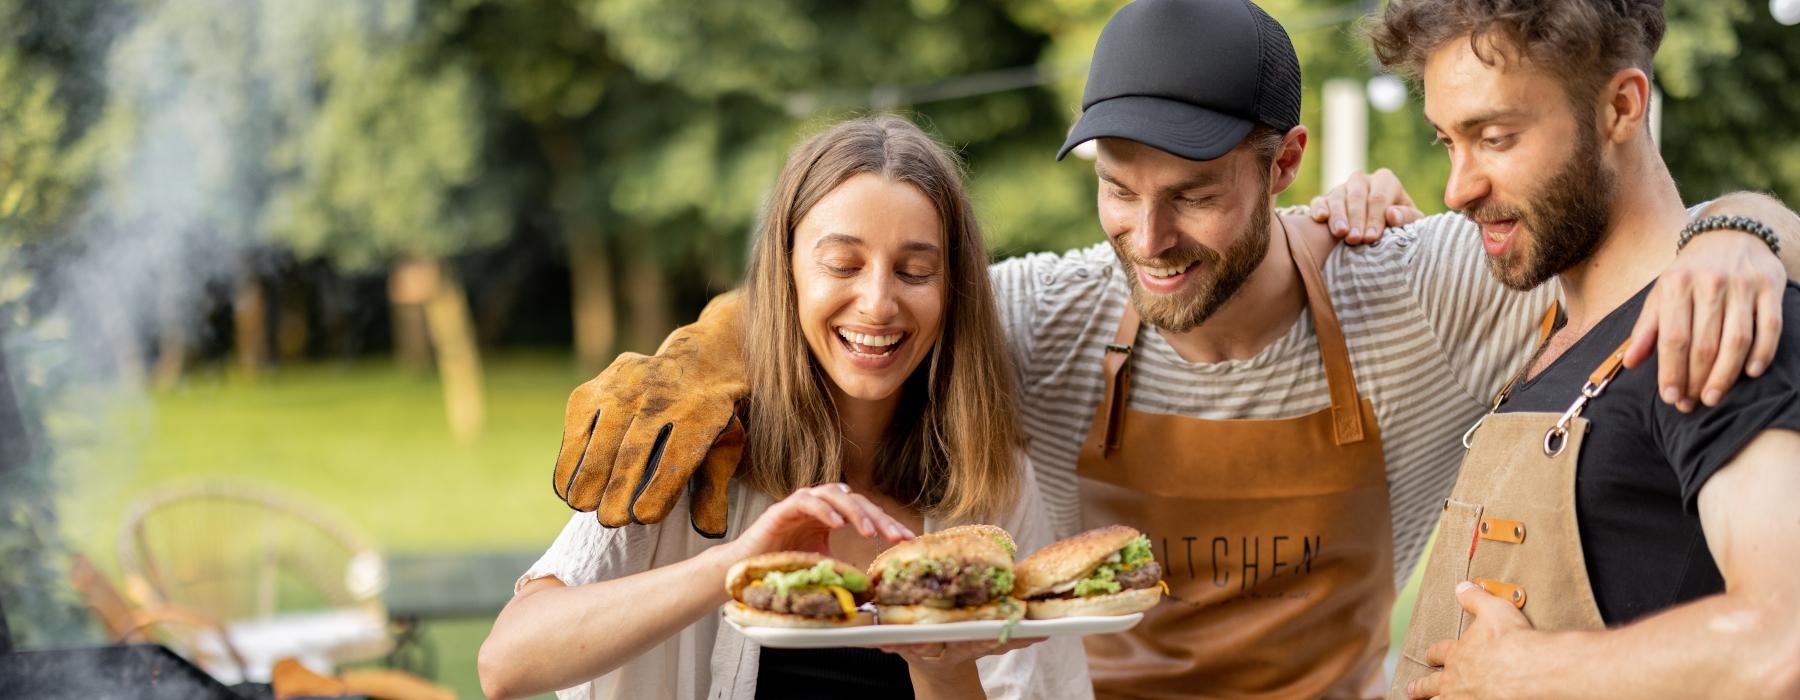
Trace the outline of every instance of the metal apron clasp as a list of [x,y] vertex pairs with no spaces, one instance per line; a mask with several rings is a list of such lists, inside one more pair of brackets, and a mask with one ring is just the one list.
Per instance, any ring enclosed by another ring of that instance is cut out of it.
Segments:
[[1493,406],[1481,417],[1462,435],[1461,443],[1466,450],[1472,449],[1472,440],[1475,433],[1481,426],[1487,417],[1494,414],[1505,400],[1514,382],[1509,381],[1496,395]]
[[1569,424],[1574,418],[1578,417],[1589,401],[1597,397],[1611,381],[1610,376],[1597,383],[1590,381],[1584,385],[1580,395],[1545,434],[1543,445],[1544,454],[1548,457],[1555,457],[1566,447]]

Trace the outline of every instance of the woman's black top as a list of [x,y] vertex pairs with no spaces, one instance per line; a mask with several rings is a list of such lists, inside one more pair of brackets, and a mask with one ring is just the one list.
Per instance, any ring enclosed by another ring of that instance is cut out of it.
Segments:
[[784,649],[765,647],[761,649],[756,694],[757,699],[799,700],[853,698],[860,700],[910,699],[914,697],[907,664],[902,657],[873,649],[859,648]]

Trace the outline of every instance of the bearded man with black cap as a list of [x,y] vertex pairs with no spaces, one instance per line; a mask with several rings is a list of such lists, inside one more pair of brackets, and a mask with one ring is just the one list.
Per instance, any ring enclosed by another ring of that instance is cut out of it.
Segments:
[[[1327,226],[1300,211],[1275,211],[1273,198],[1294,183],[1309,132],[1300,124],[1300,67],[1286,32],[1267,13],[1245,0],[1137,0],[1111,18],[1097,44],[1079,120],[1059,154],[1097,140],[1098,213],[1106,242],[1060,255],[1040,254],[999,262],[990,269],[1019,382],[1030,456],[1059,537],[1116,522],[1147,534],[1172,594],[1132,631],[1088,639],[1091,673],[1101,697],[1366,697],[1380,692],[1390,610],[1398,585],[1417,560],[1461,457],[1455,434],[1479,417],[1528,350],[1537,320],[1557,290],[1512,291],[1486,274],[1479,228],[1457,213],[1428,217],[1364,247],[1336,247]],[[696,529],[717,533],[724,523],[721,481],[732,472],[706,449],[734,417],[743,376],[732,362],[740,329],[735,300],[726,296],[665,344],[666,355],[624,357],[571,396],[554,484],[563,500],[611,525],[659,521],[687,493]],[[1697,238],[1670,267],[1778,297],[1788,267],[1755,237],[1718,235]],[[1706,213],[1762,215],[1793,250],[1800,249],[1800,221],[1767,216],[1778,205],[1756,195],[1733,195],[1715,202]],[[1774,353],[1763,345],[1717,358],[1728,376]],[[1753,333],[1755,319],[1735,316],[1696,338]],[[601,412],[632,411],[636,420],[595,420]],[[1690,310],[1725,301],[1681,299]],[[1666,337],[1690,332],[1664,324]],[[1709,377],[1710,355],[1695,374]]]

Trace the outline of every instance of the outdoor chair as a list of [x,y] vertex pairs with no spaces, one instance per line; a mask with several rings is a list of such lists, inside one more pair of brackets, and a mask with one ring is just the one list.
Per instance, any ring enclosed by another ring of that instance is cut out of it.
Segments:
[[233,483],[207,483],[163,489],[148,495],[129,508],[119,533],[119,558],[128,596],[144,611],[182,610],[185,621],[209,620],[215,623],[164,626],[167,642],[225,683],[247,681],[268,682],[275,661],[291,656],[319,673],[331,673],[337,664],[380,657],[394,647],[381,597],[386,585],[386,563],[368,539],[316,507],[263,488]]

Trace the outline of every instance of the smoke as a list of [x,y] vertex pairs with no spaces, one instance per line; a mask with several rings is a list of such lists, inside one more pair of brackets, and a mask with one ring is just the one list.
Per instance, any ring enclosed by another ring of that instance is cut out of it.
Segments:
[[[293,173],[282,170],[294,150],[306,148],[306,126],[321,95],[318,66],[323,52],[346,36],[403,31],[417,11],[414,0],[120,0],[83,19],[89,26],[48,29],[74,38],[107,31],[110,39],[89,63],[67,68],[97,85],[96,116],[63,150],[73,170],[88,173],[90,185],[51,238],[33,247],[30,313],[18,315],[26,326],[0,335],[0,345],[28,415],[46,427],[37,458],[51,460],[49,489],[80,492],[84,503],[120,503],[138,468],[130,457],[151,409],[144,387],[156,376],[156,363],[180,359],[188,347],[206,341],[204,320],[219,292],[261,271],[259,260],[280,242],[269,240],[268,202]],[[110,543],[118,514],[64,514],[59,530],[71,542]],[[7,609],[16,629],[32,612]]]

